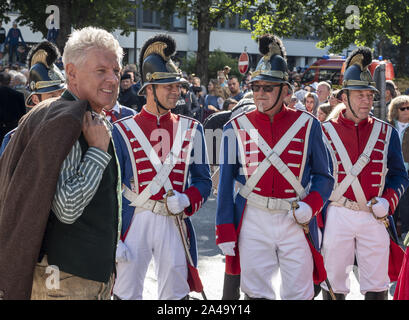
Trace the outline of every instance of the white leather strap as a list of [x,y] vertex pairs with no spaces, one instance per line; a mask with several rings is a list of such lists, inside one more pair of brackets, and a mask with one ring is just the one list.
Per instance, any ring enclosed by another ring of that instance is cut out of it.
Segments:
[[[160,169],[157,172],[157,174],[152,181],[152,183],[150,186],[150,193],[154,194],[158,193],[167,180],[169,182],[169,176],[172,170],[177,163],[181,152],[183,143],[185,140],[186,134],[188,130],[191,121],[185,118],[180,118],[176,135],[174,139],[172,147]],[[165,184],[165,191],[172,189],[172,185]]]
[[185,118],[180,118],[178,125],[177,131],[173,145],[163,164],[154,150],[143,132],[134,120],[132,118],[124,121],[133,133],[135,137],[138,137],[138,141],[146,154],[151,158],[151,162],[157,172],[157,174],[143,191],[133,198],[134,199],[130,205],[137,207],[142,207],[152,195],[158,193],[163,186],[166,191],[172,189],[172,185],[169,179],[169,175],[176,163],[175,158],[177,159],[181,150],[184,138],[191,121]]
[[363,212],[367,210],[367,200],[357,177],[363,169],[370,161],[370,156],[376,144],[382,125],[379,121],[375,121],[373,128],[364,150],[354,165],[353,166],[347,151],[335,129],[331,122],[325,122],[323,125],[327,131],[335,148],[339,155],[342,164],[346,173],[346,176],[336,188],[330,196],[330,201],[338,202],[350,186],[352,187],[355,197],[360,208]]
[[[296,177],[288,167],[281,159],[280,156],[291,141],[308,120],[312,121],[311,117],[305,113],[302,113],[285,134],[281,137],[272,150],[270,147],[250,122],[246,115],[243,115],[237,119],[241,127],[248,133],[250,137],[260,150],[264,153],[266,157],[247,180],[245,185],[239,191],[244,198],[247,198],[254,189],[258,182],[272,164],[291,185],[293,187],[300,199],[305,198],[305,190]],[[245,164],[245,159],[241,162]]]
[[247,196],[247,203],[252,205],[261,209],[266,209],[270,212],[273,213],[277,213],[285,211],[289,211],[291,208],[292,201],[296,201],[298,199],[296,198],[282,199],[270,197],[265,197],[252,192]]
[[[161,215],[168,215],[164,202],[152,200],[148,199],[142,206],[136,207],[135,214],[144,210],[148,210]],[[137,200],[138,194],[132,192],[129,188],[125,186],[122,194],[125,198],[131,202],[130,206],[134,206],[133,203],[137,202]]]
[[361,208],[358,203],[358,202],[350,200],[342,196],[337,202],[333,201],[332,200],[331,205],[342,207],[356,211],[361,211],[370,212],[370,210],[368,206],[364,206],[366,207],[362,209]]

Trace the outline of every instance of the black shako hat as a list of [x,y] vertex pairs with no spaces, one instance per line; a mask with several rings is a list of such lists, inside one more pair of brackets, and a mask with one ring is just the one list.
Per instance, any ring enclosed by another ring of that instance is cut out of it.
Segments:
[[344,73],[343,77],[342,90],[370,90],[378,92],[375,86],[375,83],[368,68],[372,61],[372,52],[370,48],[366,47],[359,47],[353,51],[347,59]]
[[158,34],[147,40],[142,47],[139,59],[139,63],[142,85],[137,95],[144,95],[145,87],[149,84],[158,84],[181,83],[188,81],[182,77],[182,72],[174,63],[171,59],[171,57],[176,51],[176,44],[174,39],[170,36],[166,34]]
[[28,82],[31,93],[26,100],[26,104],[29,108],[33,106],[32,99],[32,95],[37,94],[48,93],[63,89],[65,88],[65,79],[59,68],[54,64],[60,56],[60,53],[57,47],[52,43],[48,41],[43,41],[31,49],[27,58],[27,62],[29,70],[29,77]]
[[286,59],[286,51],[284,46],[281,40],[277,36],[270,34],[266,34],[262,36],[258,39],[259,47],[259,51],[263,56],[258,63],[255,71],[251,74],[251,78],[250,83],[256,81],[267,81],[271,82],[284,83],[290,86],[288,79],[288,71]]

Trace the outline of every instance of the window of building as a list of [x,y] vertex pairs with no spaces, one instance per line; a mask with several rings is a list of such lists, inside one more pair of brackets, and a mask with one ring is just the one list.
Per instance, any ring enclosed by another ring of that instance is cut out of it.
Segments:
[[130,26],[135,26],[136,23],[135,12],[134,10],[132,13],[127,16],[126,21]]
[[141,28],[157,29],[173,31],[180,32],[186,32],[187,26],[187,20],[185,16],[181,16],[177,13],[170,16],[167,24],[166,18],[164,17],[163,13],[140,7],[138,10],[138,27]]
[[147,9],[142,9],[144,10],[139,10],[139,27],[143,28],[160,29],[161,29],[161,16],[159,12],[154,11]]
[[172,26],[175,30],[176,31],[186,31],[186,17],[179,17],[179,14],[175,13],[172,18]]
[[231,30],[238,30],[249,31],[245,28],[241,28],[241,21],[245,20],[245,19],[249,20],[250,24],[253,25],[253,21],[252,19],[253,13],[251,12],[247,12],[242,16],[238,15],[238,14],[230,16],[226,16],[224,21],[222,22],[218,22],[217,26],[217,30],[218,29],[224,30],[222,29]]

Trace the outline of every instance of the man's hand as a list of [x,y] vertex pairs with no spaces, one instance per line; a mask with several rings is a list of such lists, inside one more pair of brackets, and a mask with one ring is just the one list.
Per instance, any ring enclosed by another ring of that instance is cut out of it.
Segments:
[[[388,215],[389,209],[389,205],[388,201],[384,198],[379,197],[375,197],[375,198],[377,202],[374,204],[372,206],[373,213],[374,213],[376,217],[381,218],[382,218]],[[371,201],[370,201],[366,204],[369,206],[371,205]]]
[[117,263],[121,263],[128,262],[130,259],[130,254],[128,249],[126,245],[125,245],[120,239],[117,244],[116,257],[116,261]]
[[90,148],[91,147],[95,147],[105,152],[107,152],[110,140],[110,136],[109,136],[107,128],[101,119],[97,118],[93,119],[91,114],[88,110],[84,115],[82,129],[85,138]]
[[[304,202],[303,201],[299,201],[298,203],[299,207],[296,209],[294,213],[295,217],[299,223],[306,223],[310,221],[312,217],[312,210],[310,206]],[[292,219],[294,219],[292,208],[288,213],[289,217]]]
[[182,193],[180,193],[174,190],[174,195],[169,197],[166,199],[167,203],[167,206],[169,210],[172,214],[178,214],[184,210],[184,209],[190,205],[190,203],[189,199],[186,194]]

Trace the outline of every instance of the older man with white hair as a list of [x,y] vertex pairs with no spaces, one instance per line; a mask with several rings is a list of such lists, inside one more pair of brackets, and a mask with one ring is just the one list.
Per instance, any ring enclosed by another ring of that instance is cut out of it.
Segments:
[[[0,160],[0,178],[2,182],[0,189],[0,240],[2,247],[0,254],[0,295],[5,299],[45,299],[110,299],[115,269],[115,253],[120,227],[120,212],[121,202],[119,170],[110,131],[111,126],[104,116],[103,109],[117,99],[123,51],[116,39],[105,30],[88,27],[73,32],[66,43],[63,58],[67,80],[67,89],[60,98],[46,100],[40,103],[24,118]],[[52,280],[47,281],[51,271]]]
[[318,96],[319,104],[322,104],[328,102],[329,99],[332,91],[331,86],[328,82],[324,81],[318,83],[316,92]]

